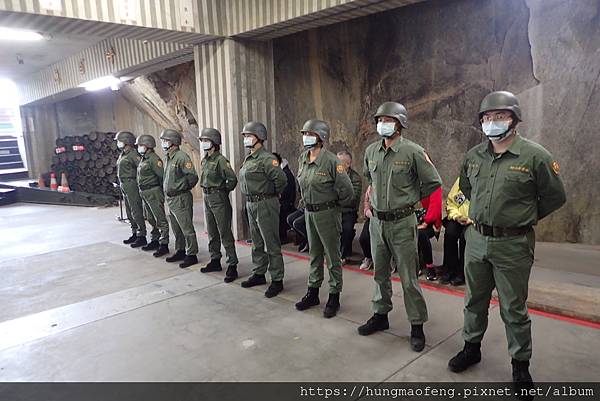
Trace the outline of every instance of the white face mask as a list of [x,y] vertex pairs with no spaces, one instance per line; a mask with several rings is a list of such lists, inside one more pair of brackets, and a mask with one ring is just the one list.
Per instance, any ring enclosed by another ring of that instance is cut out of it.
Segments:
[[244,147],[248,148],[252,148],[253,147],[255,143],[254,142],[254,138],[251,136],[245,136],[243,140]]
[[304,147],[309,148],[310,148],[314,147],[317,143],[317,139],[315,136],[307,135],[303,135],[303,143]]
[[482,123],[482,129],[485,135],[491,140],[495,142],[500,142],[507,138],[510,125],[511,125],[511,121],[491,121]]
[[144,146],[138,146],[137,150],[139,151],[137,152],[143,155],[147,150],[148,149]]
[[377,125],[377,131],[380,136],[385,137],[391,137],[396,131],[396,123],[394,122],[378,122]]
[[202,141],[201,144],[201,149],[204,151],[208,151],[213,147],[212,142],[208,141]]
[[166,151],[170,148],[171,144],[171,141],[161,140],[161,147]]
[[121,141],[117,141],[117,145],[118,149],[124,149],[125,145],[125,143]]

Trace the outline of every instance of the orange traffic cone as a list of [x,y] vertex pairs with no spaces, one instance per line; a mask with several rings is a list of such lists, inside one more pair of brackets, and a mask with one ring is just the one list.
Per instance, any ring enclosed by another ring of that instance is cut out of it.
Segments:
[[70,192],[70,190],[66,174],[63,172],[61,176],[61,182],[62,192]]
[[45,181],[42,176],[43,175],[39,175],[38,182],[38,188],[46,188]]
[[55,173],[51,173],[51,177],[50,186],[51,190],[56,190],[58,189],[58,185],[56,179],[56,175]]

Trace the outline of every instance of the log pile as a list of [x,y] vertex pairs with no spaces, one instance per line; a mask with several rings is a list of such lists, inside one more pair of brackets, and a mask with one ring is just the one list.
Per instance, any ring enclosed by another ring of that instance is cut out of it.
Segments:
[[80,191],[90,193],[119,196],[119,190],[112,185],[117,182],[116,163],[119,154],[114,137],[114,133],[106,133],[93,131],[85,135],[79,136],[68,136],[56,139],[55,153],[52,159],[51,171],[55,173],[60,179],[62,172],[66,173],[72,191]]

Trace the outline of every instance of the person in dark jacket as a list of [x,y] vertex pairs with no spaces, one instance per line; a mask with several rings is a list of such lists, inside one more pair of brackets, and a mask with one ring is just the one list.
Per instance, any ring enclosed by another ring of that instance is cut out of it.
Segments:
[[287,231],[292,228],[287,221],[289,215],[296,211],[295,203],[296,201],[296,181],[294,175],[289,167],[288,161],[286,159],[282,159],[281,155],[277,153],[272,153],[278,160],[279,164],[286,176],[287,180],[287,184],[279,199],[280,205],[279,234],[281,243],[284,244],[289,242],[287,235]]

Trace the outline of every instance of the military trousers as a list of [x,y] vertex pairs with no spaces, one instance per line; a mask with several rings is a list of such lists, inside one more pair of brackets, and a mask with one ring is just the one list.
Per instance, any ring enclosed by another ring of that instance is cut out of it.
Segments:
[[465,278],[466,284],[463,338],[469,342],[481,342],[488,325],[488,311],[493,289],[496,288],[498,293],[500,314],[505,326],[509,353],[513,359],[524,361],[529,360],[532,352],[531,323],[527,308],[528,284],[534,258],[535,236],[533,229],[525,235],[506,237],[495,237],[483,236],[470,225],[465,232],[466,245],[465,254]]
[[250,229],[252,242],[252,261],[254,265],[253,273],[259,275],[264,275],[268,271],[273,281],[279,281],[283,280],[284,274],[284,266],[279,235],[279,217],[280,207],[279,200],[275,197],[256,202],[247,202],[246,206]]
[[392,306],[391,259],[395,261],[401,281],[404,304],[408,319],[413,324],[422,324],[428,320],[427,307],[417,277],[418,256],[417,249],[416,215],[412,214],[404,218],[392,221],[383,221],[374,216],[371,220],[369,226],[371,241],[371,252],[373,257],[375,289],[372,304],[373,312],[380,314],[385,314],[392,310]]
[[147,233],[145,224],[142,200],[136,180],[126,180],[121,182],[120,186],[123,198],[125,204],[126,214],[131,226],[132,234],[141,237],[145,237]]
[[218,191],[210,194],[204,194],[205,218],[208,235],[208,246],[211,260],[220,260],[222,256],[221,251],[221,244],[223,244],[227,257],[227,265],[238,265],[238,259],[236,251],[234,236],[232,232],[232,209],[228,193],[223,191]]
[[305,211],[305,220],[309,246],[310,264],[308,283],[308,287],[315,288],[320,288],[324,278],[324,261],[326,257],[329,273],[329,293],[334,294],[342,292],[343,281],[340,245],[341,221],[341,211],[338,207],[330,209],[316,212]]
[[152,227],[151,234],[151,241],[157,241],[161,244],[169,244],[169,225],[166,216],[164,206],[165,197],[162,189],[159,185],[151,188],[139,191],[142,198],[144,208],[148,221]]
[[172,197],[167,197],[167,203],[169,207],[171,227],[175,236],[175,247],[176,251],[185,250],[186,255],[196,255],[198,252],[198,244],[195,230],[193,224],[193,197],[191,192],[187,191]]

